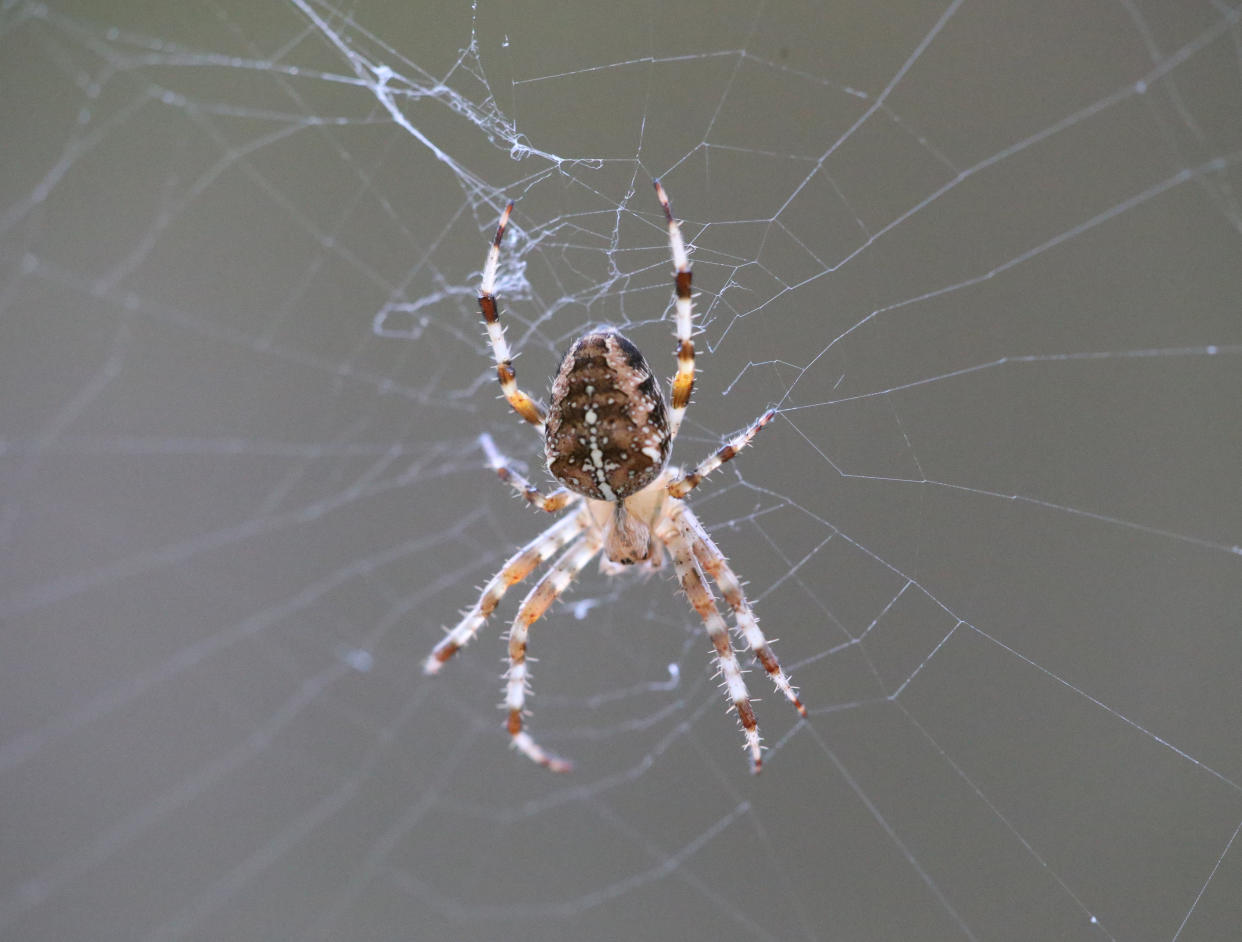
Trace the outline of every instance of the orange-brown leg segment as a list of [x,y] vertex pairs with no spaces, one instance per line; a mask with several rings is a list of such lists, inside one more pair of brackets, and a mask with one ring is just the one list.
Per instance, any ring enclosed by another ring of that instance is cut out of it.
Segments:
[[675,438],[689,403],[694,383],[695,367],[695,352],[693,338],[692,272],[689,265],[688,256],[679,226],[673,216],[668,198],[659,181],[654,181],[654,186],[665,215],[668,229],[670,249],[675,269],[677,358],[678,367],[672,385],[672,398],[669,426],[670,437]]
[[559,520],[515,553],[485,586],[478,600],[452,631],[447,634],[435,647],[424,663],[424,673],[431,674],[438,672],[445,662],[474,637],[510,587],[526,578],[534,569],[577,535],[588,525],[589,515],[583,513],[572,515]]
[[507,484],[520,494],[527,502],[541,510],[552,513],[562,510],[576,499],[575,495],[563,487],[545,495],[508,464],[507,460],[496,448],[490,436],[486,432],[478,437],[491,466],[495,470],[501,481]]
[[507,223],[514,205],[510,201],[502,214],[494,240],[488,251],[481,281],[479,301],[480,312],[485,322],[495,357],[499,382],[506,399],[518,415],[541,430],[544,422],[544,410],[536,401],[518,388],[510,351],[499,318],[495,287],[500,248]]
[[507,728],[515,747],[533,761],[553,771],[564,772],[572,768],[571,762],[548,753],[538,745],[524,728],[525,700],[529,690],[527,647],[530,626],[538,620],[600,550],[600,537],[595,532],[588,532],[566,550],[530,591],[522,603],[509,633],[508,646],[509,666],[506,675],[506,692]]
[[729,565],[726,558],[691,511],[683,505],[680,509],[678,522],[682,535],[691,545],[695,556],[701,567],[720,589],[733,612],[737,626],[747,646],[789,702],[805,717],[807,712],[789,678],[782,669],[778,659],[772,650],[743,591],[740,581]]
[[707,475],[732,458],[752,441],[759,431],[772,421],[777,414],[775,410],[769,410],[744,431],[736,436],[703,461],[689,473],[685,473],[668,484],[668,493],[676,498],[682,498],[701,483]]
[[729,697],[740,721],[751,758],[752,772],[758,773],[762,766],[760,739],[755,715],[736,655],[733,649],[727,628],[717,609],[715,600],[703,576],[702,571],[689,542],[678,531],[666,532],[668,548],[681,584],[693,606],[703,621],[713,646],[718,667]]

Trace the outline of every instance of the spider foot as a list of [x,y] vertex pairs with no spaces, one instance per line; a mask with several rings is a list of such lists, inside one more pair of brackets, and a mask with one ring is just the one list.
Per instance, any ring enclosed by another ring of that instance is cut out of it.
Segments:
[[741,701],[734,704],[736,710],[743,729],[746,741],[745,747],[750,753],[752,774],[757,774],[761,771],[763,763],[760,739],[756,718],[753,708],[749,701]]
[[527,732],[520,730],[512,735],[512,745],[536,763],[556,773],[566,773],[572,771],[574,765],[570,760],[548,753],[539,746]]
[[451,637],[446,637],[435,647],[430,655],[423,662],[423,673],[428,676],[437,674],[445,663],[460,649],[460,645],[455,642]]

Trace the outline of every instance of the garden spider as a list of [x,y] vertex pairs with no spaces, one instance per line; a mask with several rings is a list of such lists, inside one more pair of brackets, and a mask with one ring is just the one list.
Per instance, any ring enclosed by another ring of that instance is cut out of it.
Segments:
[[546,496],[511,467],[486,434],[480,440],[497,475],[536,507],[547,512],[570,511],[507,559],[457,626],[438,643],[425,662],[425,673],[433,674],[476,634],[510,586],[523,580],[558,550],[565,550],[524,598],[509,633],[505,707],[512,744],[535,762],[553,771],[569,771],[571,762],[545,752],[523,727],[529,679],[527,641],[530,628],[598,553],[603,571],[617,573],[634,564],[658,569],[667,551],[690,602],[705,624],[727,695],[743,729],[753,773],[762,767],[759,731],[737,657],[707,580],[716,582],[733,613],[736,630],[775,684],[804,718],[807,712],[763,634],[734,571],[683,498],[717,467],[733,458],[777,414],[770,410],[688,473],[666,464],[691,396],[695,368],[691,274],[686,248],[662,186],[654,183],[666,219],[672,258],[675,267],[677,363],[670,409],[642,353],[617,330],[606,326],[590,330],[573,343],[554,378],[547,410],[518,388],[494,293],[501,244],[513,202],[503,212],[482,273],[479,304],[494,353],[500,386],[511,407],[544,436],[548,468],[562,486]]

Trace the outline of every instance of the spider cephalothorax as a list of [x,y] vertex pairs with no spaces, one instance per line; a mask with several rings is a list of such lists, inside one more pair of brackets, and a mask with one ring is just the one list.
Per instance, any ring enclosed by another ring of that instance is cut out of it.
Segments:
[[640,351],[616,329],[605,327],[588,331],[570,347],[554,379],[547,411],[518,388],[494,293],[500,246],[513,204],[506,206],[485,263],[478,303],[491,341],[503,394],[517,414],[542,431],[549,470],[563,486],[547,496],[511,468],[487,435],[480,437],[492,468],[531,504],[547,512],[571,510],[509,558],[459,624],[442,639],[425,662],[426,673],[434,673],[476,634],[511,585],[521,581],[559,550],[564,551],[524,598],[508,635],[509,668],[506,674],[507,728],[515,746],[535,762],[556,771],[567,771],[571,764],[544,751],[523,727],[529,679],[527,641],[530,628],[596,555],[605,554],[607,571],[618,572],[638,562],[655,568],[668,553],[684,591],[706,627],[726,690],[743,728],[754,772],[762,766],[758,725],[729,633],[707,582],[715,582],[733,614],[736,631],[781,692],[805,717],[806,711],[761,630],[734,571],[683,498],[717,467],[733,458],[777,414],[770,410],[688,473],[666,466],[695,382],[691,277],[687,252],[664,191],[654,183],[664,212],[675,269],[677,363],[670,405],[666,405],[657,380]]

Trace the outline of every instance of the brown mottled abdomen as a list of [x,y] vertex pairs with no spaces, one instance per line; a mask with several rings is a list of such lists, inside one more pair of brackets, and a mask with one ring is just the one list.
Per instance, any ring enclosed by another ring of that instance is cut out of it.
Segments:
[[666,405],[656,379],[640,351],[616,330],[603,329],[587,333],[576,341],[566,355],[553,382],[545,432],[545,451],[550,471],[566,488],[595,500],[620,501],[649,485],[660,473],[669,459],[670,443]]

